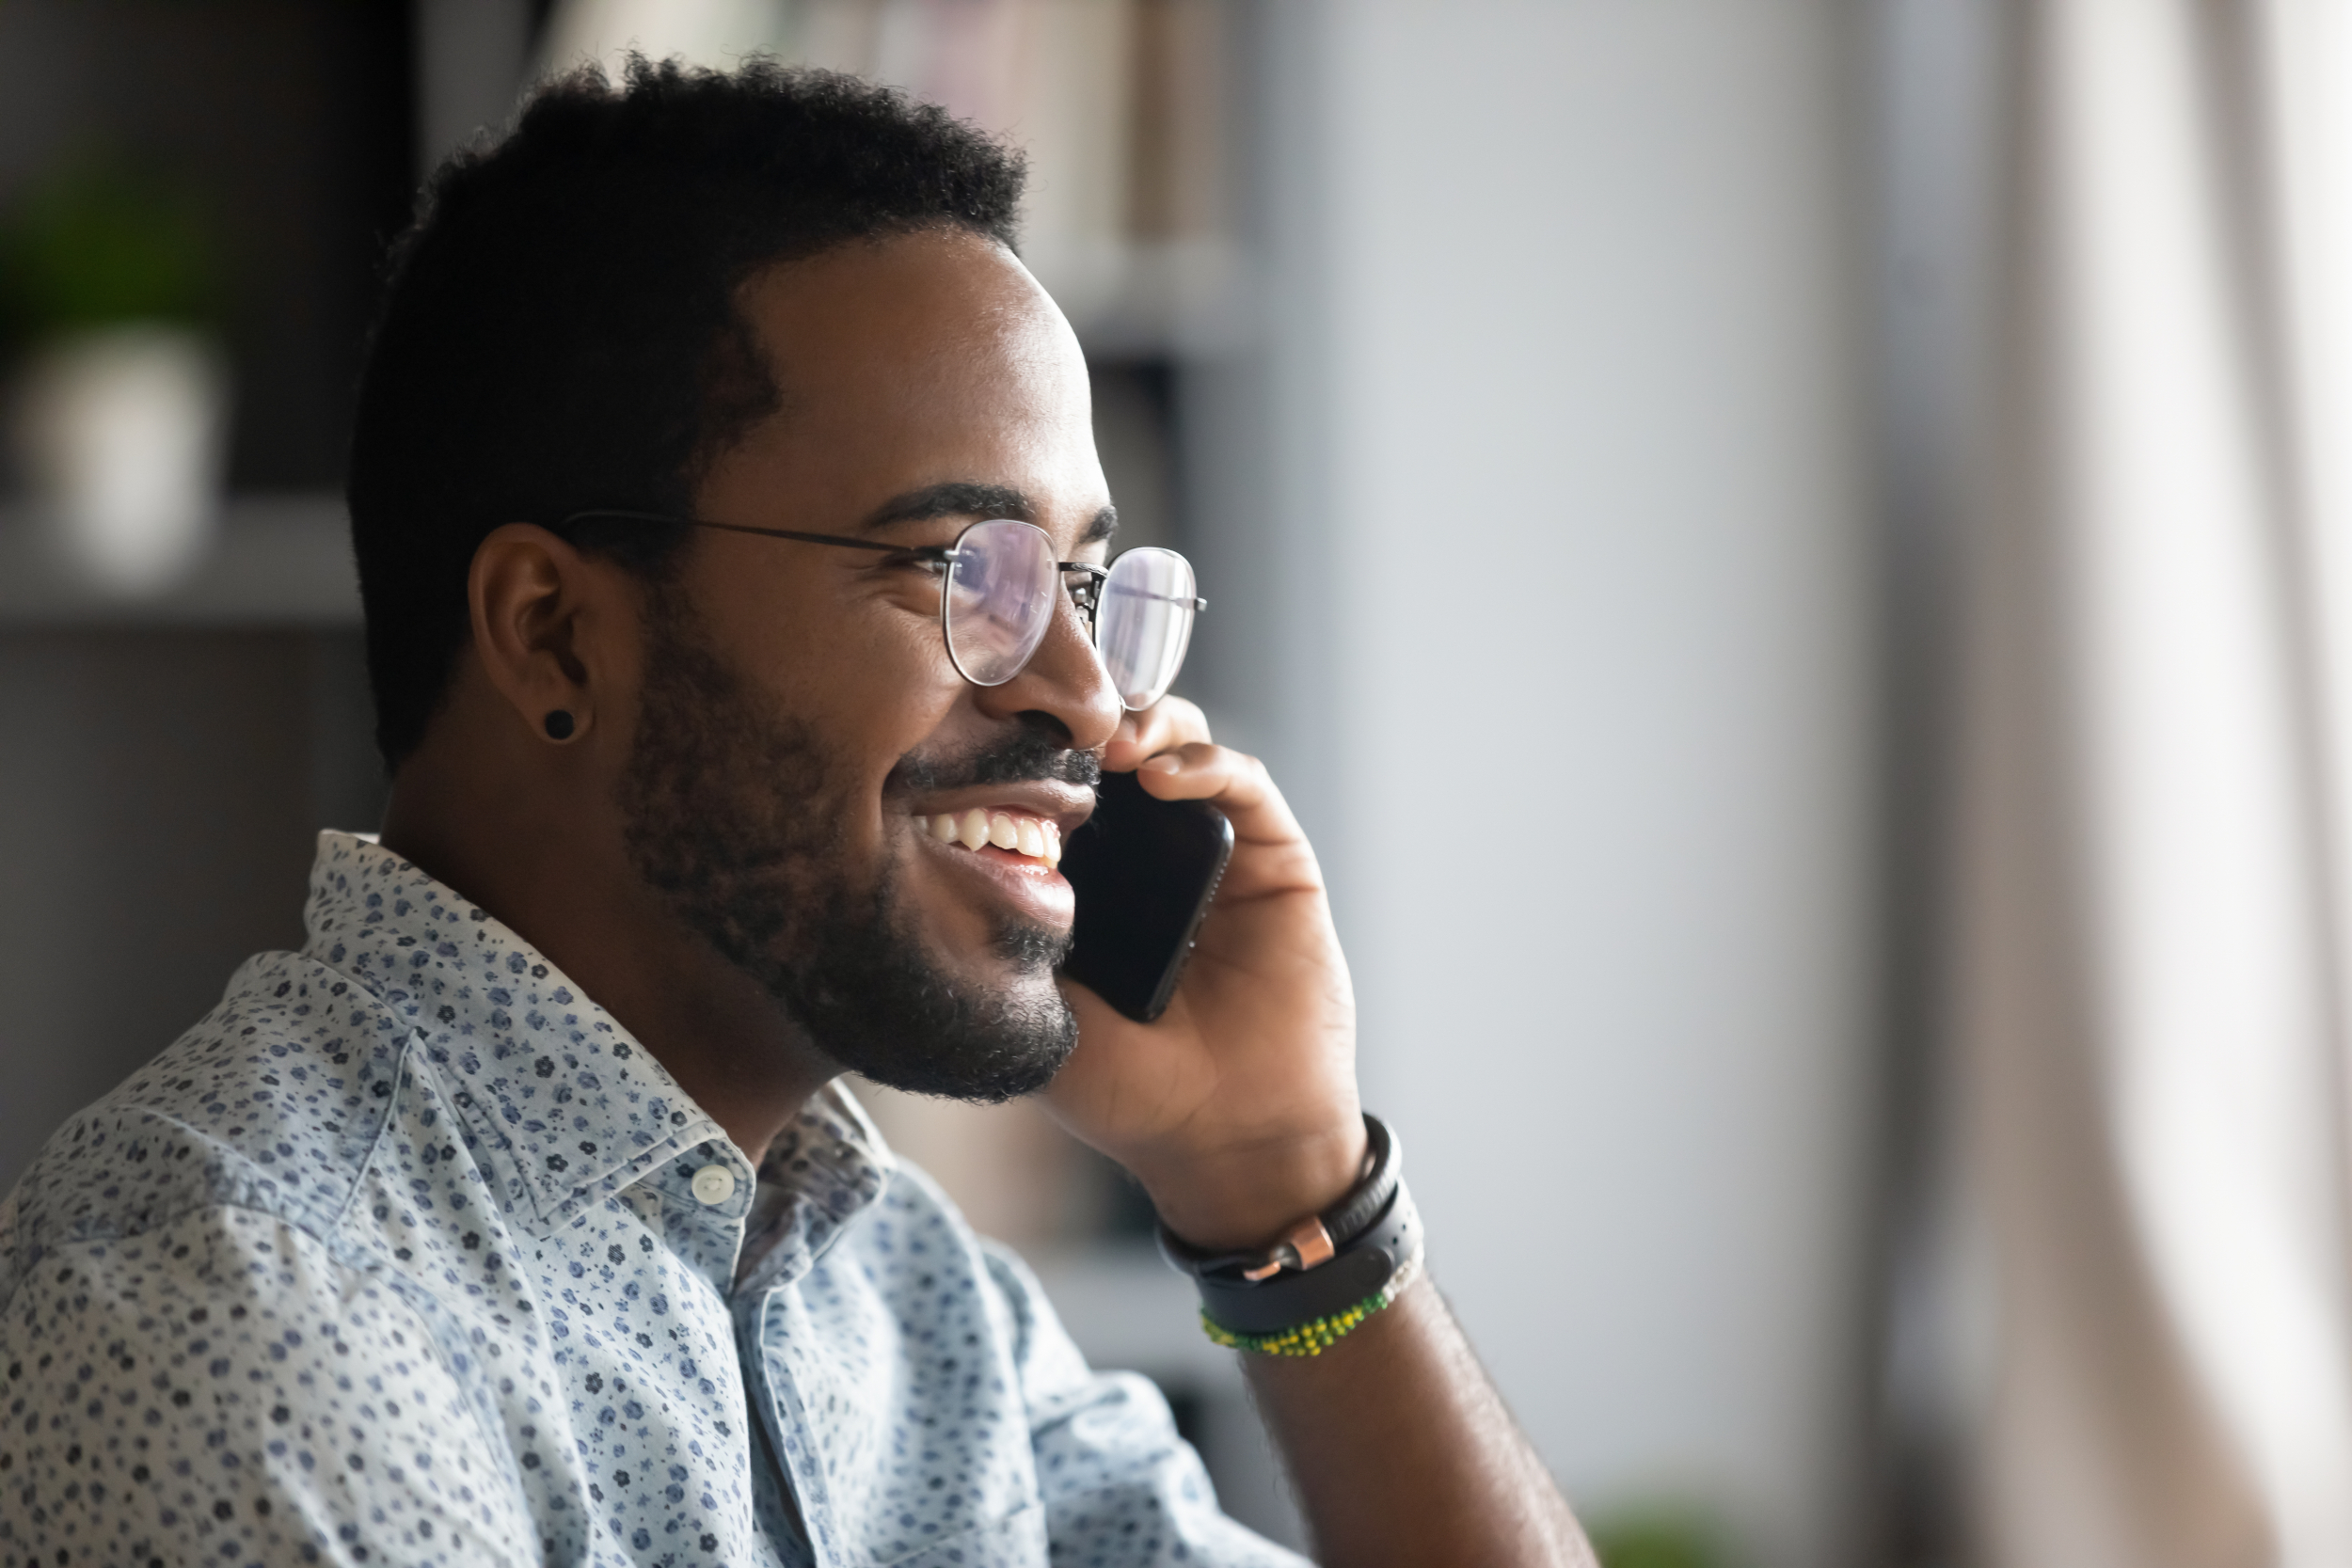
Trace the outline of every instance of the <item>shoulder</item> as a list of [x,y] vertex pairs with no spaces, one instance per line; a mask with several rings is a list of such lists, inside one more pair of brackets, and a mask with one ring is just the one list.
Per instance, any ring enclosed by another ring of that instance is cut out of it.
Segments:
[[536,1535],[506,1459],[488,1435],[472,1392],[438,1354],[432,1333],[392,1282],[349,1267],[305,1229],[246,1209],[213,1207],[192,1211],[127,1239],[86,1239],[53,1248],[24,1275],[0,1323],[0,1399],[43,1417],[0,1434],[0,1465],[19,1497],[42,1503],[19,1514],[0,1507],[0,1541],[38,1552],[112,1536],[135,1560],[230,1556],[284,1562],[381,1532],[388,1519],[432,1543],[418,1561],[532,1561]]
[[367,990],[302,954],[270,953],[246,962],[214,1010],[126,1082],[68,1122],[51,1138],[0,1209],[0,1304],[6,1304],[42,1258],[72,1245],[130,1241],[201,1210],[230,1207],[281,1219],[325,1238],[348,1202],[390,1107],[409,1027]]

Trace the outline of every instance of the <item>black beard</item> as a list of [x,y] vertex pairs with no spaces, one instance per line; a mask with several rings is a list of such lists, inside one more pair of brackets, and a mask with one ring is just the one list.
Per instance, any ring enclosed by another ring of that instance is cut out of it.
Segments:
[[[1076,1022],[1051,979],[1068,946],[1068,935],[1009,918],[993,932],[993,948],[1017,978],[1001,991],[987,991],[946,974],[898,909],[899,848],[863,888],[852,874],[843,825],[856,807],[805,723],[769,712],[710,649],[689,637],[690,612],[659,590],[650,596],[643,711],[616,797],[631,865],[686,925],[762,986],[832,1062],[898,1090],[995,1103],[1040,1090],[1062,1066],[1076,1042]],[[1050,777],[1092,784],[1097,759],[1031,727],[950,768],[909,759],[898,765],[898,782],[996,782]]]

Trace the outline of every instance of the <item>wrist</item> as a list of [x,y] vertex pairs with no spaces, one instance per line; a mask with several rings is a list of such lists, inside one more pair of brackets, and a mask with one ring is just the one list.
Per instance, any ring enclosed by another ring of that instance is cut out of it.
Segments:
[[1364,1116],[1369,1154],[1357,1186],[1330,1209],[1297,1224],[1274,1246],[1209,1254],[1161,1227],[1160,1247],[1170,1265],[1193,1278],[1201,1295],[1202,1326],[1213,1342],[1275,1356],[1318,1356],[1391,1304],[1418,1275],[1423,1252],[1417,1212],[1402,1182],[1402,1151],[1392,1132],[1376,1117]]
[[1361,1177],[1369,1145],[1361,1116],[1351,1108],[1343,1117],[1311,1132],[1285,1134],[1175,1158],[1150,1172],[1136,1171],[1166,1228],[1191,1244],[1210,1251],[1268,1244],[1302,1218],[1324,1212],[1343,1197]]

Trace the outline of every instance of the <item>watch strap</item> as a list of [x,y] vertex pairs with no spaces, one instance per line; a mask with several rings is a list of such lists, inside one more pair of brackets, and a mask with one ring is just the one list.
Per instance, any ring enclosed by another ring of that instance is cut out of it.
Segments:
[[1362,1114],[1367,1138],[1366,1169],[1357,1183],[1331,1207],[1291,1227],[1274,1245],[1250,1251],[1214,1252],[1190,1245],[1162,1224],[1158,1228],[1160,1249],[1172,1266],[1200,1279],[1214,1275],[1233,1275],[1263,1282],[1284,1271],[1311,1270],[1327,1265],[1385,1214],[1401,1182],[1401,1147],[1386,1124],[1370,1113]]
[[1196,1275],[1204,1314],[1216,1324],[1231,1333],[1252,1336],[1277,1334],[1314,1320],[1335,1317],[1387,1293],[1401,1273],[1419,1262],[1423,1242],[1422,1225],[1408,1191],[1400,1183],[1392,1188],[1388,1205],[1368,1228],[1322,1265],[1302,1271],[1287,1270],[1257,1283],[1227,1271]]

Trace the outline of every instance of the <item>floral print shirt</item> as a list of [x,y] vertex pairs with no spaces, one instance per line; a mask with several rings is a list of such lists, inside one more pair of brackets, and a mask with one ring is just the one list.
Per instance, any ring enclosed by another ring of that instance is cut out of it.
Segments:
[[933,1183],[890,1157],[858,1105],[836,1085],[816,1097],[756,1167],[644,1050],[516,932],[367,838],[323,833],[302,950],[249,959],[212,1013],[134,1078],[60,1130],[0,1209],[0,1563],[608,1564],[1295,1564],[1297,1560],[1225,1518],[1157,1390],[1137,1376],[1090,1372],[1022,1264],[976,1237]]

